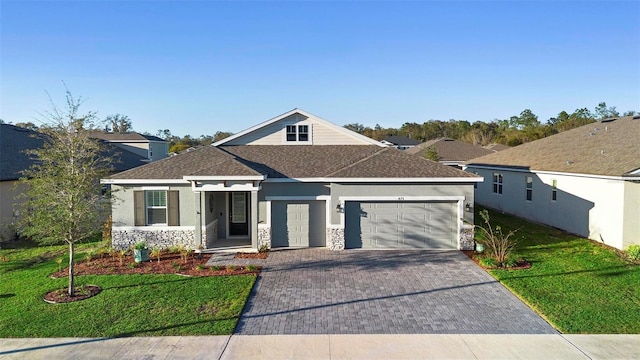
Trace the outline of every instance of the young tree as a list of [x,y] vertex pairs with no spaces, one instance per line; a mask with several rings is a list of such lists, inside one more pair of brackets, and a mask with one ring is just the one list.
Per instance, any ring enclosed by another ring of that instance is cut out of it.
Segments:
[[431,146],[429,147],[423,151],[423,157],[430,160],[437,162],[442,158],[438,155],[437,149],[433,146]]
[[75,296],[74,274],[74,244],[88,238],[100,230],[100,226],[106,217],[110,202],[103,196],[99,180],[109,172],[110,159],[106,158],[99,142],[89,137],[89,131],[96,128],[96,115],[92,112],[81,114],[79,109],[84,100],[80,98],[75,99],[68,89],[66,95],[66,108],[60,109],[52,102],[52,110],[44,114],[46,122],[40,129],[44,142],[43,147],[29,151],[36,163],[24,172],[21,181],[27,184],[28,189],[24,197],[26,198],[21,225],[22,234],[28,236],[41,243],[54,243],[65,241],[69,246],[69,273],[68,292],[70,296]]

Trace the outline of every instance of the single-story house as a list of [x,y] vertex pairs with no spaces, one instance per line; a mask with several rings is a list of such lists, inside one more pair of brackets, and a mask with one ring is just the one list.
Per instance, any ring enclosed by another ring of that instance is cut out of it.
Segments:
[[628,116],[603,120],[505,150],[471,160],[466,166],[466,171],[483,176],[487,181],[478,184],[475,197],[477,203],[537,222],[545,224],[622,249],[632,244],[640,244],[640,142],[640,116]]
[[231,246],[251,247],[254,251],[262,247],[325,247],[331,249],[357,248],[402,249],[471,249],[473,244],[472,224],[473,188],[481,177],[407,154],[298,109],[294,109],[215,143],[111,176],[102,182],[111,185],[118,199],[112,206],[113,221],[112,234],[114,247],[127,247],[139,241],[145,241],[152,246],[164,247],[179,244],[210,249]]
[[466,161],[482,156],[494,153],[495,151],[453,139],[444,137],[428,141],[417,145],[411,148],[406,150],[407,153],[421,156],[425,156],[426,152],[431,148],[435,150],[438,157],[438,161],[443,164],[461,169]]
[[[22,172],[30,167],[34,160],[26,151],[42,147],[44,143],[43,135],[37,131],[19,127],[9,124],[0,124],[0,241],[13,240],[16,236],[15,225],[20,215],[20,207],[23,202],[17,196],[27,190],[17,181],[23,176]],[[113,167],[114,172],[126,170],[146,163],[146,158],[105,143],[107,155],[114,158]]]
[[409,149],[419,144],[420,142],[405,136],[400,136],[395,135],[391,136],[387,136],[380,142],[383,144],[391,147],[395,147],[396,149],[403,150]]
[[156,161],[165,158],[169,156],[169,142],[166,141],[156,136],[131,132],[122,133],[112,132],[95,131],[90,135],[94,138],[100,139],[120,148],[146,158],[150,161]]

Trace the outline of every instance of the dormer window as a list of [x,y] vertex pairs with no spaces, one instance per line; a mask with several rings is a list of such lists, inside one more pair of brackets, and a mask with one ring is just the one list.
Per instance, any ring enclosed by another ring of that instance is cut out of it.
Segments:
[[309,143],[311,140],[311,136],[310,125],[286,125],[286,130],[285,138],[287,143]]

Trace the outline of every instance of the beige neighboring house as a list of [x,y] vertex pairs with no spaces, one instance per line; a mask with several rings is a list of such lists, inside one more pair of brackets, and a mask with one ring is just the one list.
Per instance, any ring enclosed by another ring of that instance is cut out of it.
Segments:
[[90,136],[104,140],[118,147],[138,155],[146,158],[151,162],[159,160],[168,157],[169,143],[161,138],[152,135],[148,135],[132,132],[124,133],[102,132],[95,132]]
[[118,190],[119,203],[113,205],[112,237],[114,246],[126,248],[139,241],[145,241],[151,246],[164,247],[181,244],[203,248],[246,247],[256,250],[262,247],[320,247],[336,250],[355,248],[382,249],[474,249],[472,228],[463,222],[474,223],[472,211],[474,184],[482,179],[475,175],[410,155],[332,123],[299,109],[294,109],[215,143],[114,175],[102,181]]
[[425,142],[406,150],[407,153],[412,154],[419,155],[424,157],[425,152],[430,148],[435,149],[439,158],[439,162],[442,164],[462,169],[464,163],[471,159],[489,154],[496,152],[495,151],[449,138],[444,137]]
[[[15,224],[20,215],[20,205],[22,201],[16,197],[25,191],[25,187],[18,184],[18,180],[23,176],[22,172],[30,167],[33,163],[32,158],[24,152],[28,150],[40,148],[44,145],[43,135],[39,132],[7,124],[0,124],[0,241],[12,240],[16,237]],[[105,150],[109,156],[114,158],[113,171],[118,172],[148,163],[147,158],[108,144]]]
[[483,176],[486,182],[477,184],[475,199],[479,204],[564,230],[621,249],[633,244],[640,244],[640,116],[629,116],[603,120],[472,160],[466,166],[466,171]]

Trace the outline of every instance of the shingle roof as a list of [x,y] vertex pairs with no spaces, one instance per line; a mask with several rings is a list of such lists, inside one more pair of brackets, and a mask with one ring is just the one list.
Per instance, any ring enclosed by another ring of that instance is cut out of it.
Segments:
[[469,161],[469,164],[527,168],[533,170],[615,176],[622,176],[640,168],[640,120],[627,115],[612,121],[593,123],[485,156]]
[[491,144],[484,146],[483,147],[483,148],[495,151],[500,151],[505,150],[510,148],[510,146],[502,144],[495,143],[491,143]]
[[91,132],[91,137],[104,140],[111,141],[160,141],[164,142],[166,141],[156,136],[150,135],[140,134],[135,132],[121,133],[103,132],[99,131]]
[[26,150],[40,148],[44,142],[39,133],[34,131],[8,124],[0,124],[0,181],[16,180],[22,177],[22,171],[30,167],[34,163],[30,156],[25,153]]
[[418,141],[405,136],[397,136],[393,135],[395,136],[388,136],[383,139],[398,146],[413,146],[419,144],[420,142]]
[[[26,154],[25,151],[42,147],[44,143],[44,135],[38,132],[8,124],[0,124],[0,181],[5,181],[16,180],[23,176],[22,171],[28,169],[34,162],[31,155]],[[104,155],[114,158],[112,165],[115,171],[121,171],[146,164],[145,158],[136,154],[116,147],[106,142]]]
[[218,148],[211,146],[203,146],[194,150],[159,160],[140,167],[136,168],[116,174],[110,177],[112,179],[181,179],[185,176],[256,176],[261,174],[238,161],[236,161],[234,157]]
[[334,146],[304,145],[299,146],[283,145],[241,145],[243,146],[202,147],[190,152],[157,161],[147,165],[114,175],[110,179],[180,179],[188,175],[211,176],[237,176],[266,175],[270,178],[312,178],[329,177],[368,178],[385,178],[468,177],[472,179],[475,175],[455,169],[424,159],[420,159],[392,148],[384,148],[374,145],[338,145]]
[[493,153],[495,151],[486,149],[482,147],[470,144],[460,141],[448,138],[439,138],[422,143],[405,151],[410,154],[422,155],[425,150],[433,146],[436,150],[441,162],[442,161],[466,161],[478,157]]

